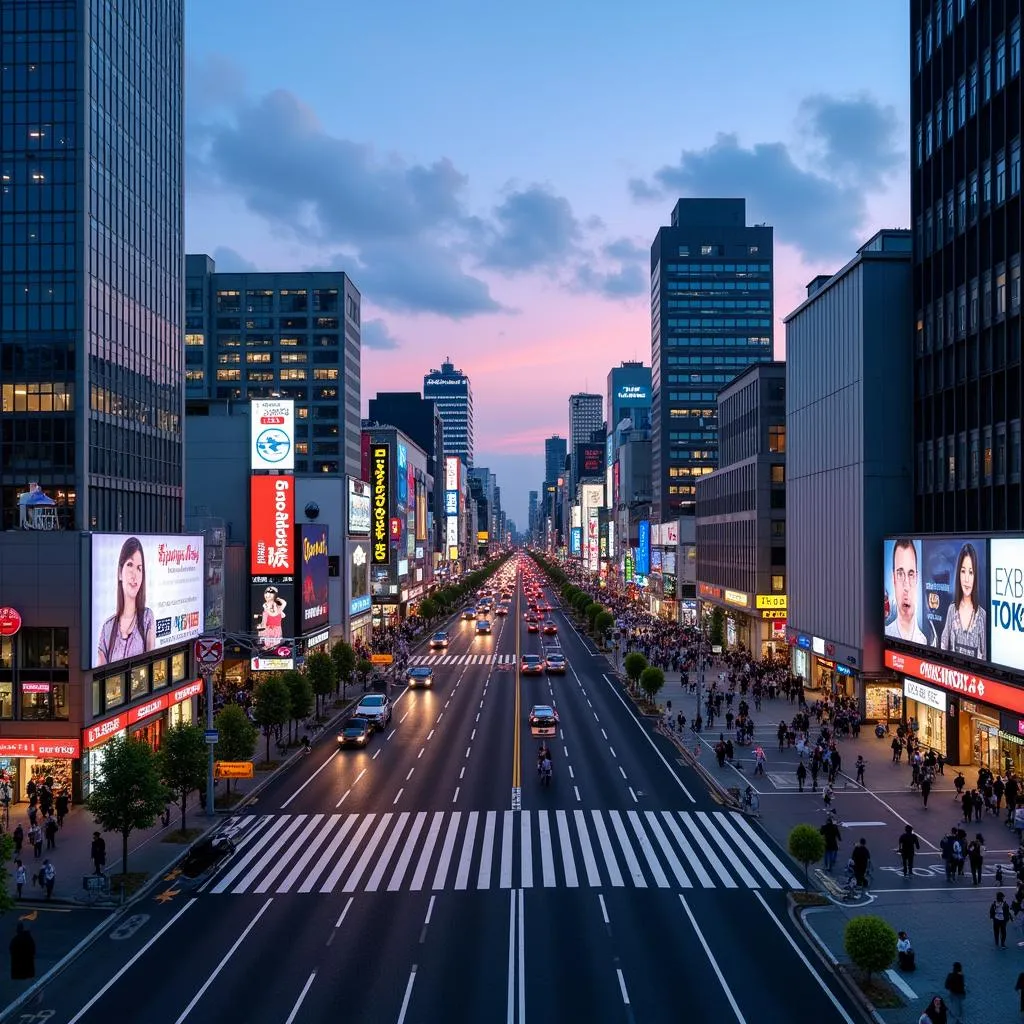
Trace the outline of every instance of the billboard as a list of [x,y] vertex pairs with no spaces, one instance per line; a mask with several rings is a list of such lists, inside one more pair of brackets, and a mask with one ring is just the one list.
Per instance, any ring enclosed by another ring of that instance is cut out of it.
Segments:
[[570,555],[577,556],[581,555],[582,527],[575,526],[570,528]]
[[615,522],[609,521],[607,525],[607,533],[608,555],[609,559],[614,559],[616,555],[615,538]]
[[328,528],[326,524],[300,524],[299,551],[301,607],[301,626],[298,632],[304,634],[321,628],[329,624],[329,579]]
[[593,571],[598,571],[600,567],[599,542],[599,509],[591,508],[588,512],[585,543],[586,543],[585,560],[586,567]]
[[204,540],[202,536],[102,534],[91,534],[91,604],[90,641],[82,646],[92,668],[140,656],[148,652],[177,645],[200,636],[204,628]]
[[445,461],[445,491],[458,491],[460,487],[459,476],[460,459],[456,456],[446,456]]
[[884,632],[887,637],[923,647],[929,647],[980,660],[988,659],[988,634],[987,617],[989,581],[987,539],[974,537],[886,538],[883,553],[884,601],[883,612]]
[[350,618],[370,611],[372,601],[370,591],[369,562],[369,543],[362,541],[349,542],[348,551],[349,580],[348,585],[349,611]]
[[417,542],[427,541],[428,531],[427,521],[428,499],[425,480],[416,481],[415,499],[416,497],[415,518],[416,526],[415,535]]
[[588,510],[603,507],[603,484],[585,484],[581,486],[581,501],[584,518]]
[[368,487],[364,482],[348,477],[348,508],[347,527],[349,535],[360,536],[368,536],[371,528],[371,499]]
[[409,492],[408,487],[408,450],[406,444],[396,443],[396,457],[397,461],[396,470],[397,496],[398,503],[404,506],[407,504]]
[[[458,545],[458,521],[457,517],[449,516],[446,520],[446,543],[449,548],[454,547],[457,551]],[[455,554],[454,558],[459,557]]]
[[[294,578],[289,576],[276,577],[265,575],[254,575],[251,580],[250,607],[258,646],[262,652],[273,652],[279,657],[291,658],[291,638],[296,634],[295,623]],[[288,653],[281,653],[284,647],[289,648]]]
[[253,575],[268,574],[290,575],[296,571],[294,524],[295,477],[263,475],[250,477],[250,570]]
[[571,509],[571,526],[574,528],[582,528],[582,513],[581,506],[577,505],[573,505]]
[[290,399],[251,400],[250,408],[251,459],[250,470],[294,471],[294,401]]
[[445,490],[445,515],[452,517],[457,517],[459,505],[459,492],[456,490]]
[[1024,669],[1024,540],[1017,538],[991,539],[989,556],[990,566],[991,649],[990,658],[992,662],[1016,669]]
[[578,443],[575,447],[575,456],[576,478],[603,476],[605,471],[605,443]]
[[638,524],[638,545],[636,551],[635,574],[643,576],[650,575],[651,526],[650,520],[640,520]]
[[372,515],[372,565],[388,565],[390,560],[389,528],[390,500],[389,459],[390,454],[389,445],[385,443],[371,444],[370,465]]
[[650,391],[646,386],[640,385],[624,385],[619,387],[616,394],[616,400],[624,404],[630,404],[637,405],[650,404],[651,400],[651,395]]

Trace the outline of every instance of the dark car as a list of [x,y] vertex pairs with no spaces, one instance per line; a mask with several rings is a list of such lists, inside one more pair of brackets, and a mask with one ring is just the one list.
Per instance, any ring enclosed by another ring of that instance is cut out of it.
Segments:
[[427,688],[431,688],[433,684],[433,669],[427,665],[417,665],[408,669],[406,675],[408,688],[415,688],[420,687]]
[[339,747],[353,746],[358,747],[366,747],[372,734],[372,725],[367,719],[360,716],[353,716],[344,722],[337,736]]
[[181,868],[183,875],[189,879],[196,879],[207,874],[235,851],[235,844],[229,836],[216,834],[207,837],[197,842],[190,848]]
[[546,669],[549,674],[566,674],[566,661],[564,657],[561,653],[549,653],[546,657]]

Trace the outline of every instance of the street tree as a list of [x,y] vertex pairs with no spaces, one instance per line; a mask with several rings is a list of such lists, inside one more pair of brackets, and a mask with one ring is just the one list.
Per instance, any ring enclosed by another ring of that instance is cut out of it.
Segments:
[[338,641],[331,649],[330,654],[336,668],[338,679],[341,685],[342,699],[346,698],[347,685],[351,684],[355,670],[357,658],[354,648],[345,641]]
[[639,652],[633,651],[626,655],[623,666],[624,670],[631,685],[636,686],[643,672],[648,666],[648,662],[645,656]]
[[709,641],[714,646],[725,647],[725,613],[723,609],[715,607],[711,613],[711,617],[709,633]]
[[304,673],[296,670],[285,672],[283,678],[289,692],[290,700],[289,742],[291,742],[293,730],[298,733],[298,723],[308,717],[313,710],[315,701],[313,689],[310,681]]
[[818,829],[808,824],[798,824],[791,831],[788,838],[788,848],[790,853],[797,861],[803,865],[805,876],[805,883],[807,882],[809,865],[822,859],[825,852],[825,839]]
[[322,699],[335,691],[338,677],[336,664],[328,654],[323,652],[318,652],[306,657],[306,675],[316,696],[317,714],[319,718],[322,711]]
[[0,833],[0,914],[12,909],[14,905],[14,899],[11,891],[10,878],[10,873],[7,866],[12,863],[14,855],[14,842],[12,836],[8,833]]
[[266,741],[266,761],[270,762],[270,738],[274,731],[282,728],[289,720],[291,708],[291,697],[286,683],[275,673],[259,683],[254,691],[253,720],[263,733]]
[[128,838],[134,830],[151,828],[165,808],[169,794],[161,778],[160,766],[156,754],[144,740],[129,736],[110,740],[105,744],[102,768],[93,781],[93,787],[87,803],[90,812],[102,830],[119,833],[122,838],[122,873],[128,874]]
[[604,643],[615,623],[615,618],[612,612],[607,609],[603,609],[598,615],[595,622],[595,629],[600,640]]
[[885,970],[890,967],[896,955],[897,936],[895,931],[884,918],[874,915],[863,915],[852,918],[846,925],[844,932],[844,947],[852,962],[870,978],[872,974]]
[[159,752],[157,756],[162,780],[179,803],[181,818],[180,830],[183,835],[186,831],[186,808],[189,795],[202,788],[206,779],[209,755],[204,731],[199,725],[192,723],[181,723],[164,731]]
[[[259,732],[241,707],[234,703],[229,703],[222,708],[215,718],[215,727],[218,733],[218,741],[215,747],[215,758],[220,761],[233,762],[248,761],[253,757]],[[226,779],[226,792],[231,793],[231,779]]]
[[665,681],[664,671],[660,668],[655,666],[649,666],[642,671],[639,680],[639,684],[641,689],[650,701],[654,702],[658,692],[664,687]]
[[359,660],[356,667],[356,673],[365,691],[369,677],[373,671],[373,663],[369,660],[364,658]]
[[420,616],[424,619],[428,626],[438,616],[439,609],[435,601],[431,598],[426,598],[420,603],[419,610]]

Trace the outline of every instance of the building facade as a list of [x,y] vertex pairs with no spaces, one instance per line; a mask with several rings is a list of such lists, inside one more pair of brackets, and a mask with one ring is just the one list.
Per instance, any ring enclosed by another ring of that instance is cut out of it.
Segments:
[[731,648],[741,645],[756,657],[781,656],[786,650],[786,440],[785,363],[775,362],[751,366],[720,392],[718,400],[719,468],[697,482],[696,533],[698,593],[705,612],[717,607],[725,610],[725,643]]
[[610,370],[607,378],[606,407],[608,411],[607,427],[609,435],[613,433],[623,419],[630,419],[635,427],[642,429],[650,429],[651,407],[651,368],[638,361],[626,361]]
[[474,451],[474,422],[472,389],[469,377],[447,360],[441,363],[440,369],[431,369],[424,377],[423,398],[434,402],[442,419],[444,434],[444,454],[458,456],[467,468],[473,467]]
[[746,226],[746,199],[680,199],[673,211],[670,226],[660,228],[651,249],[652,429],[654,502],[660,521],[694,512],[697,480],[718,468],[716,409],[718,391],[750,364],[773,360],[773,229],[766,225]]
[[360,469],[360,294],[343,272],[218,273],[210,256],[189,254],[186,258],[185,323],[186,396],[191,406],[203,401],[246,401],[275,395],[295,400],[295,472],[359,475]]
[[911,521],[913,502],[911,422],[909,397],[912,392],[911,244],[910,231],[882,231],[863,246],[852,261],[830,278],[812,282],[807,299],[786,318],[786,532],[799,540],[799,557],[790,560],[787,573],[787,639],[792,651],[792,671],[811,689],[857,696],[867,717],[882,720],[892,711],[893,681],[883,662],[880,584],[882,577],[882,539]]
[[593,433],[602,428],[604,422],[603,413],[603,398],[600,394],[578,393],[569,396],[569,439],[572,446],[571,450],[575,453],[576,445],[589,442]]

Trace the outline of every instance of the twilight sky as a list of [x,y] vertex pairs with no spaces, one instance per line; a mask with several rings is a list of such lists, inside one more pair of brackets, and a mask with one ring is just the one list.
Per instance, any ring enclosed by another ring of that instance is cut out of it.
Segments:
[[543,437],[568,431],[568,394],[584,390],[604,392],[608,370],[625,358],[650,362],[649,247],[679,196],[746,196],[749,223],[767,222],[776,228],[776,355],[784,356],[783,317],[798,304],[811,277],[837,270],[878,227],[908,226],[908,15],[899,0],[822,4],[820,0],[652,0],[637,6],[604,0],[524,0],[512,5],[481,4],[478,0],[386,0],[372,5],[303,0],[289,8],[270,0],[189,0],[187,26],[187,250],[212,254],[221,270],[345,269],[363,294],[362,407],[377,390],[421,390],[423,374],[448,356],[471,377],[475,398],[476,463],[496,471],[506,511],[525,530],[528,492],[543,476]]

